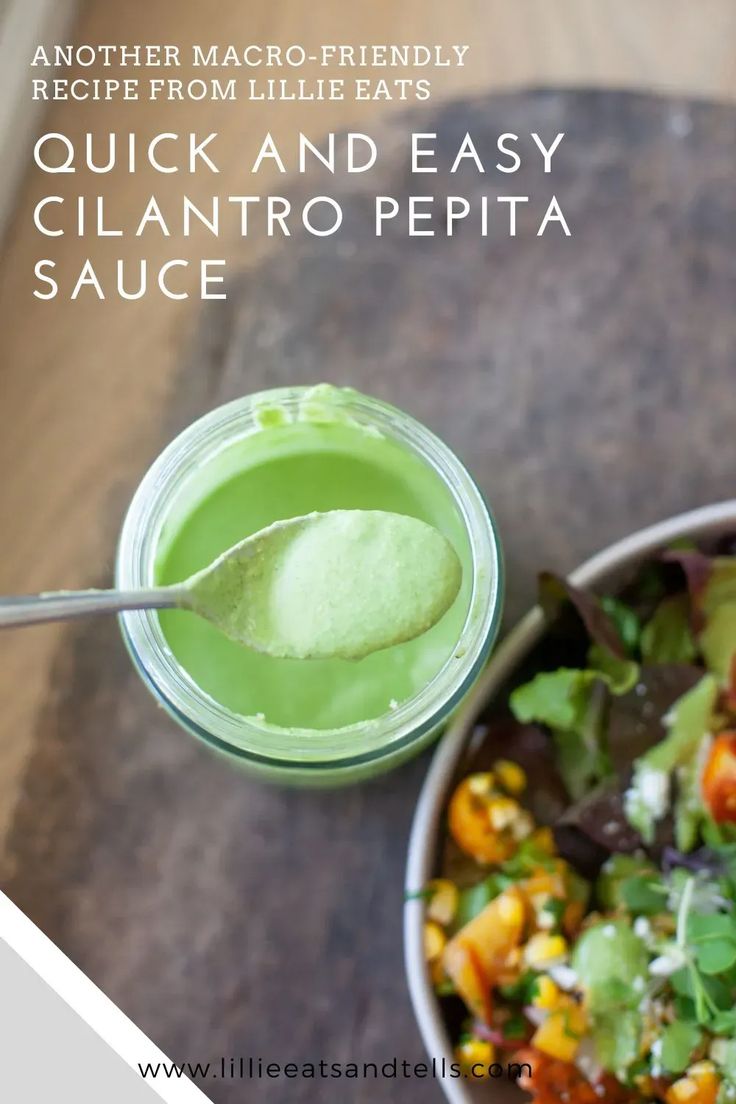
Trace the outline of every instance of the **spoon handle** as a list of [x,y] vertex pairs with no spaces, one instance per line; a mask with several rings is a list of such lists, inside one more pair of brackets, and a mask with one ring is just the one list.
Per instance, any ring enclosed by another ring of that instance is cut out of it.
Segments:
[[159,587],[155,588],[125,591],[107,590],[92,590],[73,592],[53,592],[17,597],[0,597],[0,628],[22,626],[102,613],[115,613],[128,610],[174,608],[182,604],[183,594],[179,587]]

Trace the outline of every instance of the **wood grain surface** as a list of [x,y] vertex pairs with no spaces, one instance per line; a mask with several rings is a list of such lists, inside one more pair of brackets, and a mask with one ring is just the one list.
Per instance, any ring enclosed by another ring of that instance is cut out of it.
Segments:
[[[399,149],[409,128],[435,130],[448,157],[467,128],[489,143],[500,130],[565,130],[567,149],[553,176],[574,233],[536,238],[536,219],[523,219],[514,242],[496,225],[483,242],[469,231],[447,239],[374,238],[368,194],[353,184],[337,192],[351,230],[338,243],[303,237],[271,250],[237,277],[227,300],[208,309],[172,382],[170,403],[148,445],[119,465],[116,499],[98,513],[100,580],[112,553],[118,516],[154,446],[213,404],[261,387],[320,379],[353,384],[404,406],[441,433],[471,467],[498,514],[509,565],[509,618],[527,605],[539,566],[565,570],[599,546],[648,521],[734,493],[733,356],[736,345],[736,214],[732,187],[736,118],[734,108],[626,94],[569,92],[486,97],[431,107],[383,123],[386,149]],[[425,764],[421,759],[379,783],[321,795],[258,787],[202,751],[158,711],[130,668],[113,623],[99,622],[63,632],[9,835],[10,871],[3,888],[171,1057],[206,1061],[244,1053],[282,1061],[422,1059],[406,995],[401,962],[402,876],[408,827]],[[400,1080],[344,1082],[208,1082],[204,1088],[217,1104],[239,1101],[440,1101],[437,1085]],[[408,186],[401,158],[391,156],[371,182],[371,189],[402,196]],[[536,178],[531,166],[515,178],[519,193],[533,192]],[[451,189],[445,161],[432,186],[440,194]],[[490,184],[467,181],[471,199]]]

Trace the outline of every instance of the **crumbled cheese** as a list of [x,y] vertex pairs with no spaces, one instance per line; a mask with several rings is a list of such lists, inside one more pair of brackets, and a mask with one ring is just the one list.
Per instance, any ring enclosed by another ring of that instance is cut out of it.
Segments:
[[512,836],[516,841],[520,841],[529,837],[534,830],[534,823],[530,814],[522,810],[512,822],[510,826]]
[[639,791],[642,799],[654,815],[656,819],[660,819],[666,813],[668,805],[669,787],[667,775],[662,771],[646,768],[640,772],[639,781]]
[[546,1010],[531,1005],[524,1008],[524,1014],[531,1024],[536,1027],[540,1026],[543,1023],[547,1016]]
[[648,827],[664,817],[668,809],[670,793],[670,779],[666,772],[652,768],[645,763],[640,762],[636,765],[632,786],[624,793],[624,811],[628,821],[646,837]]
[[722,1038],[714,1038],[709,1049],[709,1056],[717,1065],[723,1065],[727,1060],[729,1052],[729,1040]]
[[652,976],[659,977],[668,977],[687,964],[687,956],[681,948],[673,945],[666,953],[659,956],[652,961],[649,965],[649,972]]
[[544,930],[549,930],[555,926],[555,918],[552,912],[546,908],[552,898],[549,894],[535,894],[530,897],[530,902],[535,913],[537,927]]
[[547,971],[554,982],[564,991],[570,991],[576,989],[579,983],[579,978],[576,972],[573,968],[566,965],[553,965]]
[[662,1075],[663,1068],[661,1062],[661,1055],[663,1044],[663,1039],[659,1037],[652,1042],[650,1049],[651,1060],[650,1071],[652,1077],[657,1078]]

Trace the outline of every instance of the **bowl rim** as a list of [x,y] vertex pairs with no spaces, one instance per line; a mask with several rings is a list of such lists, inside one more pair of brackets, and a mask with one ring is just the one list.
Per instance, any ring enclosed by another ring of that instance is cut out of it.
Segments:
[[[423,953],[422,928],[424,911],[422,900],[415,895],[433,874],[439,836],[439,820],[457,763],[465,748],[480,709],[486,705],[543,633],[544,619],[541,609],[535,605],[502,639],[485,670],[437,747],[421,789],[411,827],[405,878],[404,931],[404,962],[411,1002],[426,1052],[439,1065],[444,1057],[449,1062],[451,1054],[438,1002],[430,984]],[[569,574],[569,580],[579,586],[597,585],[608,576],[647,557],[658,548],[683,537],[708,537],[736,525],[736,499],[730,499],[681,513],[638,530],[609,545],[585,561]],[[452,1104],[478,1104],[464,1079],[443,1077],[439,1080],[447,1100]]]

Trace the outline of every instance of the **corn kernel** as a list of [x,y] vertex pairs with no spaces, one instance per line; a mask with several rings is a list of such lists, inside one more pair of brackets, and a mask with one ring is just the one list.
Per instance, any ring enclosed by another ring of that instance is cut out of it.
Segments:
[[459,893],[456,885],[447,879],[436,879],[429,882],[427,888],[428,894],[427,917],[445,927],[451,924],[455,916],[459,897]]
[[698,1089],[698,1104],[715,1104],[720,1091],[721,1081],[712,1062],[706,1060],[702,1060],[693,1064],[687,1071],[687,1076],[696,1082]]
[[431,963],[437,960],[443,952],[447,940],[444,932],[440,925],[433,921],[429,921],[424,924],[424,951],[426,961]]
[[517,817],[510,826],[512,835],[516,841],[521,841],[526,839],[533,833],[534,827],[534,822],[532,816],[525,810],[521,809]]
[[467,780],[467,785],[470,792],[476,796],[484,796],[489,794],[493,789],[495,782],[495,778],[492,772],[485,772],[483,773],[477,773],[469,776]]
[[515,984],[519,979],[521,973],[522,957],[522,951],[521,947],[513,947],[499,965],[496,980],[497,986],[510,986]]
[[714,1076],[716,1072],[714,1063],[707,1059],[703,1059],[690,1066],[687,1072],[688,1076],[696,1078],[707,1076]]
[[702,1060],[693,1064],[687,1071],[686,1075],[680,1078],[666,1091],[665,1098],[668,1104],[715,1104],[720,1086],[720,1079],[717,1075],[713,1062],[706,1060]]
[[554,835],[551,828],[544,826],[536,829],[532,836],[532,840],[537,846],[541,850],[547,854],[552,855],[556,854],[556,845]]
[[557,926],[556,919],[556,915],[553,911],[553,901],[559,900],[547,893],[537,893],[530,896],[529,901],[535,916],[536,927],[545,931],[549,931]]
[[525,790],[527,785],[527,779],[526,774],[523,769],[516,763],[508,760],[500,759],[494,765],[494,771],[502,787],[510,794],[517,796]]
[[689,1077],[682,1077],[673,1083],[666,1092],[665,1098],[668,1104],[684,1104],[689,1101],[695,1103],[695,1099],[698,1094],[698,1086],[696,1082]]
[[483,1076],[482,1071],[476,1067],[480,1065],[487,1068],[495,1061],[495,1047],[491,1042],[472,1037],[457,1047],[455,1052],[457,1060],[463,1069],[467,1071],[473,1070],[474,1076],[479,1077]]
[[567,942],[562,935],[551,935],[543,932],[539,932],[531,937],[525,947],[524,956],[526,964],[534,968],[541,968],[565,957],[568,950]]
[[505,927],[514,928],[519,928],[523,925],[524,919],[524,907],[522,899],[518,893],[511,893],[505,892],[498,897],[498,919]]
[[540,975],[536,980],[536,991],[531,1003],[535,1007],[545,1010],[551,1010],[555,1008],[559,1005],[561,998],[561,992],[559,988],[549,976],[545,975]]
[[519,817],[522,811],[517,801],[511,798],[499,796],[490,800],[488,804],[488,815],[492,826],[495,831],[502,831],[512,825]]
[[633,1077],[633,1083],[636,1088],[644,1099],[648,1100],[657,1098],[657,1083],[651,1075],[647,1074],[640,1074]]

